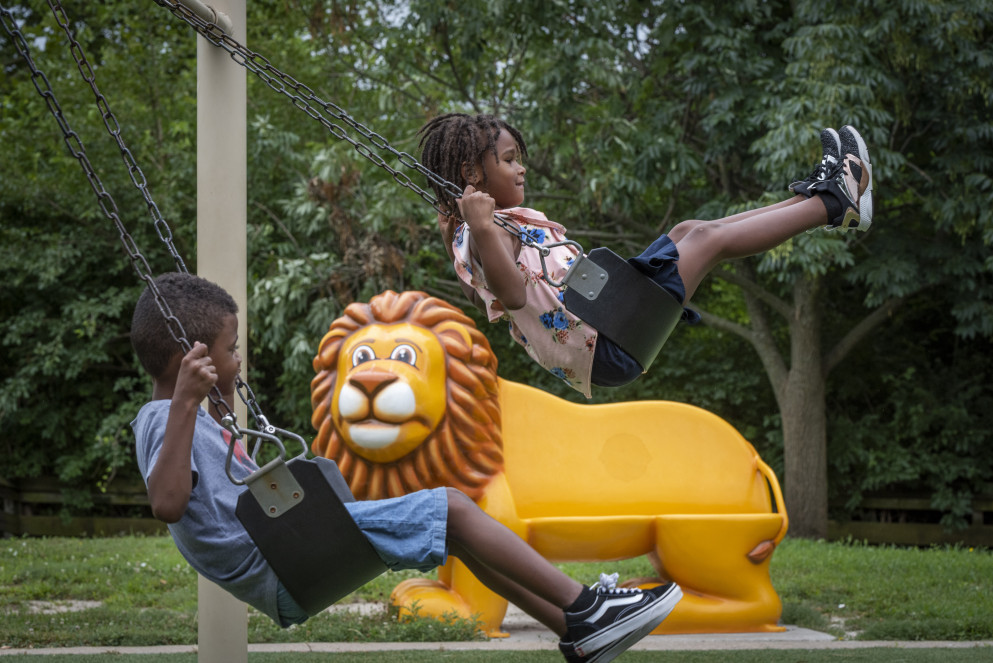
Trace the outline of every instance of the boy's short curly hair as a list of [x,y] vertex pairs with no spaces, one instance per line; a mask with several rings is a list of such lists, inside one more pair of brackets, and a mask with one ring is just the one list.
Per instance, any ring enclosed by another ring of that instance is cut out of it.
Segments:
[[[464,164],[479,165],[485,154],[491,152],[496,156],[496,141],[501,131],[507,131],[516,142],[522,156],[527,156],[527,150],[522,134],[503,120],[488,114],[469,115],[462,113],[450,113],[433,118],[418,131],[420,148],[422,152],[421,162],[427,169],[461,189],[467,185],[462,170]],[[459,212],[455,199],[449,191],[429,180],[428,184],[434,191],[443,210],[458,217]]]
[[[172,313],[179,321],[191,345],[198,341],[210,347],[223,329],[224,317],[228,314],[237,315],[238,307],[231,295],[215,283],[191,274],[180,272],[171,272],[158,276],[154,282],[157,289],[167,303]],[[151,289],[147,287],[138,299],[132,320],[131,333],[132,345],[144,369],[156,380],[163,375],[174,355],[181,352],[182,348],[171,335]]]

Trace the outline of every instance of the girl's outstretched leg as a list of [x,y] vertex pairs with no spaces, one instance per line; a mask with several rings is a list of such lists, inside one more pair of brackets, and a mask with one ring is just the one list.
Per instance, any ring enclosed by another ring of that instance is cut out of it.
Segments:
[[679,273],[686,289],[686,301],[688,301],[706,275],[721,261],[749,256],[768,250],[805,231],[827,224],[829,218],[824,204],[818,197],[804,199],[792,198],[789,205],[762,209],[761,212],[730,223],[723,219],[717,221],[700,223],[692,226],[676,243],[679,254]]
[[[862,138],[852,126],[846,126],[839,132],[827,130],[821,134],[825,152],[824,159],[809,179],[790,186],[801,195],[779,204],[710,222],[690,222],[673,237],[679,252],[679,273],[686,289],[686,301],[690,298],[708,272],[723,260],[745,257],[771,249],[804,231],[826,225],[846,230],[853,225],[865,231],[872,222],[872,191],[871,168],[868,151]],[[832,155],[835,143],[840,143],[840,154]]]
[[675,225],[671,230],[666,233],[673,241],[677,243],[690,231],[696,226],[704,224],[725,224],[738,222],[756,215],[777,209],[779,209],[802,202],[806,198],[798,195],[784,201],[767,206],[750,210],[719,219],[715,220],[685,220]]

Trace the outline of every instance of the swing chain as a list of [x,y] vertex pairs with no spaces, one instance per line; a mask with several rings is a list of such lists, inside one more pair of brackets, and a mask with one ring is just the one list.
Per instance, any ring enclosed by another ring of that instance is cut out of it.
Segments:
[[37,68],[32,58],[26,41],[17,26],[10,11],[0,4],[0,21],[24,61],[32,72],[31,80],[61,129],[64,141],[70,153],[79,163],[96,196],[100,208],[106,217],[114,222],[130,261],[138,276],[147,283],[163,316],[170,335],[188,352],[190,345],[182,327],[155,285],[151,267],[122,223],[117,206],[111,195],[107,192],[89,160],[79,135],[71,128],[44,72]]
[[[105,216],[114,223],[131,264],[137,274],[146,284],[163,318],[170,335],[187,354],[192,348],[180,321],[174,314],[156,285],[151,267],[121,220],[118,208],[111,194],[107,191],[89,159],[80,137],[71,127],[45,73],[36,66],[26,41],[11,12],[0,4],[0,23],[11,38],[19,54],[30,70],[32,83],[61,129],[64,141],[70,153],[79,163],[97,198],[98,205]],[[49,5],[70,43],[70,49],[82,73],[96,96],[107,128],[116,139],[131,173],[132,181],[143,193],[156,221],[156,230],[161,240],[167,244],[180,272],[189,272],[172,243],[172,232],[148,194],[147,187],[141,187],[147,180],[120,136],[120,126],[109,105],[96,86],[94,73],[82,52],[81,46],[72,34],[64,11],[60,4],[49,0]],[[225,401],[218,388],[213,386],[207,397],[223,418],[227,416],[236,421],[236,415]],[[249,387],[238,377],[236,383],[240,396],[242,385],[246,388],[251,402],[250,409],[257,417],[262,416]],[[262,425],[271,427],[268,423],[255,419]],[[111,119],[116,129],[111,128]]]
[[120,124],[110,108],[107,100],[96,85],[96,76],[79,43],[73,36],[66,13],[58,1],[48,0],[48,4],[59,25],[67,36],[70,46],[70,51],[84,80],[90,87],[108,133],[115,139],[133,184],[143,196],[159,237],[166,246],[176,265],[178,271],[189,273],[188,269],[174,244],[172,231],[152,198],[147,186],[147,179],[122,137]]
[[[225,50],[235,62],[253,73],[273,90],[289,98],[293,105],[326,127],[334,138],[348,143],[362,156],[378,167],[387,171],[397,183],[418,195],[444,217],[448,215],[434,196],[414,183],[409,176],[393,168],[378,154],[361,141],[353,139],[346,130],[321,114],[316,105],[331,117],[344,123],[363,136],[378,150],[390,152],[407,169],[416,171],[458,199],[464,194],[460,188],[427,168],[408,153],[396,150],[385,138],[354,119],[343,109],[334,103],[320,99],[309,87],[273,66],[268,59],[245,46],[226,33],[216,24],[205,19],[178,0],[154,0],[185,22],[210,43]],[[539,244],[505,216],[497,213],[494,219],[497,224],[520,239],[523,244],[540,252],[544,279],[557,288],[563,284],[552,280],[545,265],[545,258],[550,254],[550,247]],[[584,250],[578,243],[569,241],[575,245],[582,256]]]
[[363,157],[389,173],[397,183],[415,193],[442,215],[443,213],[436,198],[413,182],[410,177],[391,166],[367,145],[351,137],[344,128],[331,120],[340,121],[365,138],[378,150],[390,152],[405,168],[416,171],[457,198],[461,197],[462,191],[456,186],[429,170],[408,153],[397,150],[384,137],[357,121],[335,103],[323,100],[316,95],[312,89],[272,65],[268,59],[245,46],[227,34],[217,25],[202,18],[179,0],[154,0],[158,4],[166,8],[189,25],[208,42],[226,51],[235,62],[254,74],[274,91],[288,97],[294,106],[301,110],[327,128],[334,138],[348,143]]

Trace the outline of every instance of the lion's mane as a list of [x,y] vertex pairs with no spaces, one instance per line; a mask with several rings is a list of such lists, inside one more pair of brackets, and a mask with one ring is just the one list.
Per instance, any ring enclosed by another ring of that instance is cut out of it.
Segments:
[[[398,496],[426,488],[450,486],[460,489],[476,501],[480,498],[487,483],[504,467],[496,370],[497,360],[485,337],[465,314],[450,304],[421,292],[402,292],[387,291],[364,303],[351,303],[332,324],[321,342],[313,364],[316,375],[311,384],[312,423],[318,433],[312,445],[313,453],[335,460],[357,499],[379,499]],[[357,455],[341,437],[332,420],[331,411],[332,397],[338,388],[337,361],[343,341],[367,325],[404,323],[417,324],[435,332],[446,353],[447,412],[433,433],[413,451],[393,462],[376,463]],[[461,334],[436,332],[437,325],[452,321],[462,324],[472,343],[467,344]]]

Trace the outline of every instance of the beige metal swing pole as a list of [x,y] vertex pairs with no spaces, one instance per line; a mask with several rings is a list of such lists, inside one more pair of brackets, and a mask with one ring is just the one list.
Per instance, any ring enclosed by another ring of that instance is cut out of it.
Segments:
[[[220,285],[233,296],[238,305],[238,328],[242,356],[247,356],[247,130],[246,73],[244,68],[236,65],[224,52],[198,36],[197,41],[197,274]],[[198,585],[198,662],[203,663],[247,663],[247,607],[215,584],[199,576]],[[192,10],[223,27],[226,32],[242,43],[246,40],[246,0],[212,0],[211,8],[195,0],[181,0]],[[246,421],[247,407],[240,401],[233,404],[238,421]],[[243,379],[247,369],[242,365]]]

